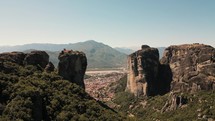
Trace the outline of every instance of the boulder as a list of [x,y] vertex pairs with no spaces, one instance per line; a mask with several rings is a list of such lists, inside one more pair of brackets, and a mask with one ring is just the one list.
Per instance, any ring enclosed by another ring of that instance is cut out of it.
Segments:
[[7,52],[5,53],[1,53],[0,56],[0,63],[7,62],[5,61],[15,63],[21,65],[23,65],[23,61],[26,55],[27,54],[25,54],[22,52]]
[[59,55],[58,60],[59,58],[58,70],[58,74],[64,78],[65,79],[70,81],[71,82],[75,83],[80,86],[84,88],[85,88],[84,81],[84,77],[87,66],[87,60],[86,56],[83,52],[68,50],[64,49]]
[[50,62],[46,65],[45,70],[45,71],[49,73],[54,71],[55,67],[53,63],[51,62]]
[[27,65],[33,65],[43,69],[45,68],[49,61],[49,55],[44,51],[31,51],[31,52],[27,54],[24,60],[24,64]]
[[170,92],[166,102],[164,106],[162,107],[161,112],[162,113],[169,111],[176,110],[178,108],[179,108],[188,103],[188,101],[187,97],[183,96],[183,94],[179,94],[172,92]]
[[199,90],[209,90],[213,89],[213,85],[215,84],[215,64],[214,60],[215,54],[215,49],[212,47],[208,45],[200,44],[197,43],[193,44],[188,44],[171,46],[167,48],[166,49],[163,56],[161,60],[160,59],[161,64],[168,65],[170,66],[173,76],[172,82],[171,86],[172,90],[182,91],[189,92],[195,92]]

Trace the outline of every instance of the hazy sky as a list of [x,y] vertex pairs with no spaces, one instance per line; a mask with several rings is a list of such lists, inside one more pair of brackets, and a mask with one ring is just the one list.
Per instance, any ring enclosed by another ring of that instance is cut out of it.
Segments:
[[74,43],[87,40],[95,40],[109,45],[115,47],[120,47],[137,46],[145,44],[156,47],[163,46],[168,46],[173,44],[194,43],[203,43],[215,46],[215,0],[0,0],[0,45],[17,45],[29,43]]

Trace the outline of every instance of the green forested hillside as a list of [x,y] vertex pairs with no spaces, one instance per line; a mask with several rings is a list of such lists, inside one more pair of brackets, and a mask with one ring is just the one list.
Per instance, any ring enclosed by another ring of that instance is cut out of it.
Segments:
[[65,121],[72,120],[76,121],[93,120],[91,121],[100,120],[107,120],[111,121],[116,120],[123,120],[123,117],[113,110],[109,108],[100,102],[95,100],[86,93],[83,89],[76,85],[66,80],[62,80],[62,77],[58,76],[55,72],[49,73],[43,72],[39,70],[35,67],[30,65],[26,66],[21,66],[13,63],[7,62],[3,62],[0,66],[1,66],[0,71],[0,120],[3,121],[22,120],[26,121],[47,120],[45,121],[54,120]]
[[[215,119],[215,93],[213,90],[209,91],[202,91],[191,94],[189,93],[176,93],[175,96],[178,97],[183,97],[184,102],[182,105],[178,105],[175,109],[171,109],[172,104],[167,105],[168,103],[166,102],[170,102],[174,99],[169,95],[171,95],[170,93],[164,94],[166,95],[151,97],[140,97],[138,98],[133,95],[129,93],[124,91],[125,89],[126,82],[127,78],[122,78],[118,83],[118,84],[115,97],[113,101],[117,106],[115,109],[119,111],[123,112],[128,116],[130,117],[130,120],[135,121],[189,121],[198,121],[196,120],[205,121],[214,121]],[[163,110],[165,106],[169,108],[169,110]]]

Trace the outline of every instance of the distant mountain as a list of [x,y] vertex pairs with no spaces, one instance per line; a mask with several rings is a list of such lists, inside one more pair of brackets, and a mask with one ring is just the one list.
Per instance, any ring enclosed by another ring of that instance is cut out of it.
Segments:
[[34,44],[36,43],[23,45],[13,46],[8,46],[0,47],[0,52],[4,52],[9,51],[7,52],[14,51],[24,51],[26,52],[32,50],[32,49],[37,50],[44,50],[48,53],[50,57],[50,62],[51,60],[54,64],[56,66],[58,62],[58,58],[59,52],[65,48],[75,50],[82,51],[86,54],[88,61],[88,68],[108,68],[125,67],[126,65],[126,58],[127,58],[126,54],[120,52],[116,50],[109,46],[102,43],[97,42],[93,40],[89,40],[89,41],[82,42],[71,44]]
[[87,55],[88,61],[88,67],[91,68],[108,68],[117,67],[121,67],[126,65],[126,58],[127,58],[126,54],[124,54],[116,50],[109,46],[102,43],[99,43],[93,40],[90,40],[90,41],[75,43],[77,44],[68,44],[70,45],[66,48],[69,49],[78,50],[82,51]]
[[[97,42],[93,40],[89,40],[89,41],[75,43],[65,44],[56,44],[44,43],[46,44],[35,43],[22,45],[12,46],[1,46],[0,48],[0,52],[22,51],[23,51],[27,52],[33,49],[34,50],[44,50],[49,54],[51,62],[53,62],[56,67],[58,63],[58,58],[59,52],[65,48],[75,50],[82,51],[86,54],[88,61],[88,68],[106,68],[125,67],[126,65],[127,55],[128,55],[137,50],[141,48],[139,47],[119,47],[113,48],[109,46],[102,43]],[[162,57],[165,47],[157,47],[159,51],[160,58]]]
[[113,48],[120,52],[128,55],[136,51],[129,48],[123,47],[115,47],[117,48]]

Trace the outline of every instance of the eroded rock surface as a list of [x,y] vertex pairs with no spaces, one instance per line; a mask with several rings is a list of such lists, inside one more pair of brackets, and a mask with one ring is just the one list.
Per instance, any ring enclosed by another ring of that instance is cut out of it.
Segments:
[[169,65],[171,69],[173,76],[173,81],[171,86],[173,91],[194,92],[195,92],[199,90],[210,90],[215,89],[215,49],[212,47],[208,45],[201,44],[195,43],[197,44],[188,44],[168,47],[164,52],[164,54],[161,60],[161,63],[165,65]]
[[49,61],[49,55],[44,51],[31,51],[31,53],[28,53],[25,58],[24,60],[24,64],[27,65],[33,65],[39,67],[45,68]]
[[64,78],[65,79],[75,83],[84,88],[85,88],[84,81],[83,82],[85,72],[87,67],[87,59],[84,53],[83,52],[68,50],[66,50],[65,49],[60,53],[58,58],[60,62],[59,61],[58,68],[58,74]]
[[3,63],[7,63],[9,62],[17,64],[22,66],[29,65],[33,65],[37,67],[39,68],[37,69],[43,70],[45,68],[49,61],[49,55],[44,51],[33,51],[29,53],[17,52],[11,52],[1,53],[0,56],[0,70],[3,70],[4,72],[9,73],[16,70],[12,70],[13,67],[7,66],[11,64],[5,64]]
[[174,92],[170,92],[168,96],[168,98],[164,106],[162,107],[161,112],[162,113],[168,111],[176,110],[176,109],[181,107],[187,104],[188,100],[188,99],[181,94],[175,94]]
[[[171,74],[168,69],[169,69],[168,66],[162,65],[161,64],[160,66],[158,49],[149,47],[150,46],[144,45],[143,45],[141,50],[139,50],[135,52],[128,56],[128,65],[129,71],[127,85],[127,90],[137,96],[144,95],[148,96],[153,95],[162,94],[167,92],[169,87],[170,79],[168,79],[169,83],[168,81],[162,78],[166,78],[167,77],[163,76],[163,75],[167,73],[167,72]],[[161,69],[163,70],[167,70],[164,72],[160,71]]]
[[49,73],[54,71],[55,67],[53,63],[51,62],[50,62],[46,65],[45,70],[45,71]]
[[4,53],[1,53],[0,56],[0,60],[2,63],[5,62],[11,62],[21,65],[23,65],[23,61],[26,55],[27,54],[25,54],[22,52],[8,52]]

